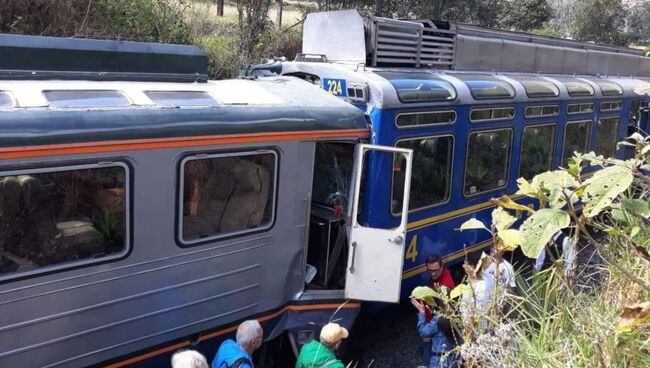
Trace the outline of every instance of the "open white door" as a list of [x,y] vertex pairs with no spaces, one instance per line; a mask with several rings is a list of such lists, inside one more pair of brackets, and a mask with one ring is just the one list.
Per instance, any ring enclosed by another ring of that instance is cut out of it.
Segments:
[[[412,162],[412,150],[372,145],[358,144],[355,151],[355,160],[351,198],[348,211],[349,219],[348,233],[349,249],[345,294],[346,298],[366,301],[399,302],[408,212],[410,183]],[[366,168],[365,162],[370,151],[376,151],[380,154],[400,156],[405,164],[404,170],[403,197],[400,223],[396,228],[388,229],[364,227],[358,223],[359,201],[363,172]]]

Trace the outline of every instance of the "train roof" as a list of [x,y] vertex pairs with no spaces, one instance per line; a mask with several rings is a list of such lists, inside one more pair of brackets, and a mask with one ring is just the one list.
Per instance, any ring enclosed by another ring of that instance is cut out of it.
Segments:
[[98,141],[215,135],[310,131],[351,130],[367,129],[366,119],[361,111],[341,100],[328,94],[318,87],[298,79],[289,77],[274,77],[255,80],[241,79],[192,83],[130,82],[110,81],[8,80],[0,81],[0,147],[5,147],[76,143]]

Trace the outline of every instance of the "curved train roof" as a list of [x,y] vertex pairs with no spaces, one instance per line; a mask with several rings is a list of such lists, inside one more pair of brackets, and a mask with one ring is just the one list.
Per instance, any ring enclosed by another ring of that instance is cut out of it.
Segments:
[[39,81],[13,80],[0,81],[0,147],[27,146],[46,144],[60,144],[98,141],[212,135],[308,131],[350,130],[367,129],[367,123],[361,111],[309,83],[291,77],[274,77],[255,80],[228,80],[203,83],[169,83],[147,82],[58,81],[48,80]]
[[[282,62],[282,73],[291,75],[304,73],[317,76],[321,79],[345,79],[348,85],[368,85],[370,89],[369,103],[374,106],[389,108],[393,107],[446,106],[457,104],[499,104],[519,102],[528,102],[533,103],[546,101],[615,98],[638,96],[634,91],[637,86],[648,82],[644,78],[577,75],[550,75],[530,73],[508,73],[461,71],[451,71],[435,69],[395,68],[372,68],[340,63],[316,62]],[[418,90],[430,92],[422,94],[433,98],[421,100],[400,95],[400,86],[411,93]]]

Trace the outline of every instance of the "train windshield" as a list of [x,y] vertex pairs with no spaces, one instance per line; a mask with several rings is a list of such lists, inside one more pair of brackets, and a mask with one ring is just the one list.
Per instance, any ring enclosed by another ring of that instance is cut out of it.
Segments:
[[452,101],[456,99],[456,92],[451,83],[427,73],[395,72],[378,72],[376,73],[391,82],[397,93],[399,100],[404,103],[425,102],[431,102]]

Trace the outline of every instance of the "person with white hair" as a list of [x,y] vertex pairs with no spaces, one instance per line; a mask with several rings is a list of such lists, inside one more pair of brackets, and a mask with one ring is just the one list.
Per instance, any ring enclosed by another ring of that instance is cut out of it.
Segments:
[[172,368],[209,368],[206,358],[200,353],[196,351],[192,350],[182,350],[173,354],[171,360],[171,364]]
[[254,368],[252,356],[253,352],[261,346],[263,341],[263,331],[261,326],[257,320],[248,320],[241,323],[238,327],[236,334],[236,341],[229,339],[225,340],[220,346],[212,363],[212,368]]

